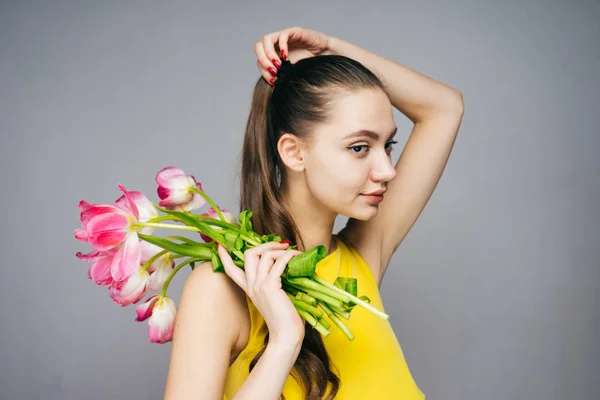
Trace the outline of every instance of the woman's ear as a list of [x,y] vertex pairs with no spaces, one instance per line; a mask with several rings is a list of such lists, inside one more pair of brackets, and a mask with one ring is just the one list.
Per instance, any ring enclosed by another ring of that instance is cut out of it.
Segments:
[[277,149],[284,165],[293,170],[299,172],[304,170],[304,161],[302,153],[302,141],[296,136],[285,132],[280,138],[277,144]]

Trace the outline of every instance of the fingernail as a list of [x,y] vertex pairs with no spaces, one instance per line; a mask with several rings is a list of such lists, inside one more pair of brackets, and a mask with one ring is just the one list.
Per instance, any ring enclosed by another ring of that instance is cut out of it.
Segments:
[[268,71],[274,76],[278,75],[277,74],[277,72],[274,68],[270,67],[269,66]]
[[273,64],[277,67],[277,69],[281,68],[281,62],[279,60],[275,59],[272,60]]
[[285,50],[281,50],[281,54],[283,59],[286,60],[287,60],[287,56]]
[[269,81],[271,85],[272,87],[274,84],[275,79],[273,78]]
[[288,240],[283,240],[278,243],[282,244],[290,244],[290,241]]

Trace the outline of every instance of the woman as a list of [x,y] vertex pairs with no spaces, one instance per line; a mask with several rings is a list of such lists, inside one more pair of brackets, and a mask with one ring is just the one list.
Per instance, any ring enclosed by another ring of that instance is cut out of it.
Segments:
[[[357,278],[359,295],[368,295],[373,305],[382,310],[379,288],[391,258],[420,214],[436,186],[450,154],[463,114],[462,93],[412,70],[335,37],[297,27],[267,34],[255,46],[261,77],[256,84],[243,147],[241,178],[241,209],[252,209],[254,229],[261,234],[276,233],[297,245],[299,250],[287,250],[288,243],[267,243],[245,252],[245,270],[235,267],[226,251],[218,249],[227,274],[214,274],[209,263],[196,267],[185,284],[177,316],[165,399],[279,399],[282,394],[288,399],[425,399],[413,379],[389,322],[359,308],[354,308],[351,319],[345,322],[356,338],[351,342],[333,325],[326,339],[303,321],[282,288],[280,276],[289,260],[303,250],[324,244],[330,254],[317,264],[317,273],[332,283],[338,275]],[[414,128],[395,168],[391,163],[392,139],[396,132],[392,105],[414,122]],[[337,235],[331,234],[337,214],[349,216],[348,224]]]

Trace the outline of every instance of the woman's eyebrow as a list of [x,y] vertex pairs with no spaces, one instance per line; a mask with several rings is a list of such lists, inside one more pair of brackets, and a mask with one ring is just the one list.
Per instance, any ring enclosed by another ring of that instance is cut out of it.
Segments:
[[[348,139],[362,137],[367,137],[377,141],[378,140],[380,139],[380,135],[376,132],[369,130],[363,129],[349,134],[342,139]],[[389,136],[389,138],[393,137],[397,132],[398,128],[396,126]]]

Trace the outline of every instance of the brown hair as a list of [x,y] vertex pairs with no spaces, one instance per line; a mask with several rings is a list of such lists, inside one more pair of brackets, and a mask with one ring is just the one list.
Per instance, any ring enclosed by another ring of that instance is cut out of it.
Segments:
[[[286,172],[277,149],[277,143],[283,133],[289,133],[308,141],[316,126],[328,120],[337,94],[368,88],[372,89],[383,88],[381,81],[370,71],[360,63],[350,58],[336,55],[322,55],[303,59],[294,64],[284,59],[274,89],[261,76],[255,86],[242,149],[240,183],[241,187],[240,210],[250,209],[253,213],[252,221],[254,230],[260,235],[274,233],[296,245],[298,240],[303,243],[300,233],[286,206],[280,189],[286,178]],[[305,335],[300,353],[290,374],[304,387],[306,400],[319,400],[325,397],[327,386],[331,382],[331,389],[326,399],[334,399],[340,387],[340,379],[332,370],[333,366],[330,361],[320,333],[305,321]],[[269,336],[267,332],[263,347],[250,363],[249,371],[253,369],[265,350]]]

